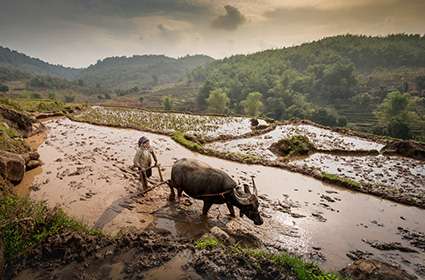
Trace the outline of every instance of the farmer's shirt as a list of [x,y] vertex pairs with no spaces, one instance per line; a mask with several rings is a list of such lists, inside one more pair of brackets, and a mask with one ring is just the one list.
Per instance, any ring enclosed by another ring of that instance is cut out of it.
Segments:
[[156,157],[152,148],[153,147],[150,147],[147,149],[142,146],[143,147],[139,147],[134,158],[134,165],[141,168],[145,169],[151,166],[152,162],[152,160],[151,156],[153,156],[156,162]]

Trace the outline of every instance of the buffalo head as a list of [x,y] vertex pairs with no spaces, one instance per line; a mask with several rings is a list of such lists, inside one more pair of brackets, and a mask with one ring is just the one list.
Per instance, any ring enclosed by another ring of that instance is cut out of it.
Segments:
[[259,208],[258,195],[255,183],[252,176],[253,188],[254,192],[253,194],[249,191],[249,187],[245,186],[243,192],[238,190],[239,189],[234,189],[234,194],[237,200],[240,205],[240,217],[243,217],[245,215],[251,220],[253,221],[255,225],[259,225],[263,224],[263,220],[258,209]]

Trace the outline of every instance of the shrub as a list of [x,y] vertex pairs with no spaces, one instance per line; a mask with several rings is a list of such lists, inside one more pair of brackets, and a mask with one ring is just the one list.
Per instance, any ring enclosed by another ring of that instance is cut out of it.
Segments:
[[315,149],[314,145],[310,141],[306,136],[298,135],[294,135],[287,139],[282,139],[275,143],[270,147],[270,150],[279,155],[286,156],[294,156],[307,155],[314,151]]

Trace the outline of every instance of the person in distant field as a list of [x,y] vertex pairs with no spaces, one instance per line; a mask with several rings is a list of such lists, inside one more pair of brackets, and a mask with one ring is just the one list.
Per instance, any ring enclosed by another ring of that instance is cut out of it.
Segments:
[[148,138],[143,135],[138,141],[138,149],[134,158],[134,166],[138,168],[140,172],[140,179],[142,182],[143,190],[147,190],[147,180],[152,174],[152,157],[155,163],[154,166],[158,165],[157,164],[157,158],[151,146],[150,147],[150,142]]

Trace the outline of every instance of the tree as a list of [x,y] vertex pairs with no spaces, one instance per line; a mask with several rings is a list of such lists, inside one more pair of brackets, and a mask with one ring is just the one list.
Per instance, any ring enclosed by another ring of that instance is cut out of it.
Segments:
[[337,124],[337,117],[335,113],[330,110],[326,108],[318,108],[320,109],[316,109],[312,114],[311,118],[313,121],[318,123],[321,124],[329,126],[336,126]]
[[139,103],[143,104],[144,100],[144,98],[145,97],[141,96],[139,98]]
[[167,96],[163,99],[163,106],[166,111],[170,111],[172,108],[173,103],[171,97]]
[[245,114],[249,115],[250,116],[255,117],[259,115],[263,107],[263,103],[261,100],[263,95],[259,92],[252,92],[250,93],[249,93],[245,100],[241,101],[241,106],[243,107]]
[[365,92],[363,93],[361,93],[354,96],[351,100],[357,107],[357,109],[359,109],[365,111],[369,109],[372,103],[373,99],[371,95],[369,93]]
[[230,101],[226,93],[223,89],[219,88],[218,89],[212,90],[209,95],[207,99],[208,109],[210,112],[222,114],[226,112],[228,110],[228,106]]
[[66,95],[64,98],[65,102],[68,103],[74,102],[75,98],[75,96]]
[[399,138],[404,139],[408,139],[410,136],[410,129],[409,125],[406,120],[399,117],[395,117],[390,120],[388,124],[387,131],[390,136]]
[[405,138],[409,138],[412,125],[418,120],[418,116],[414,109],[415,105],[415,100],[407,93],[401,93],[398,91],[394,91],[389,93],[375,112],[377,118],[380,125],[385,128],[386,132],[392,137]]
[[416,76],[415,82],[416,88],[419,92],[423,92],[421,91],[425,90],[425,76],[419,76],[417,78]]
[[0,92],[5,92],[9,91],[9,87],[3,84],[0,84]]

